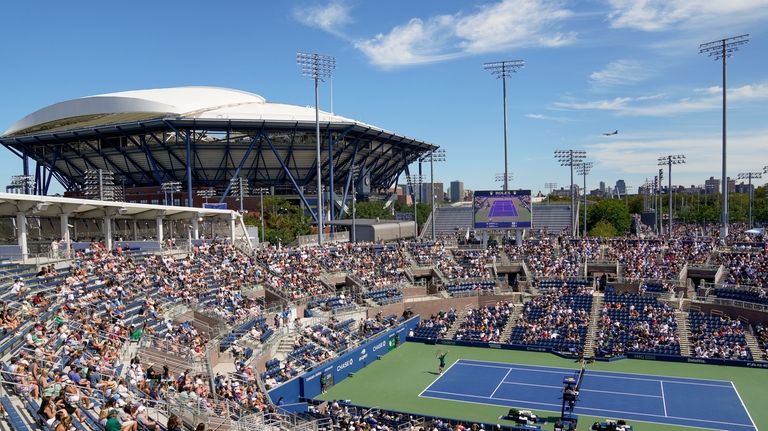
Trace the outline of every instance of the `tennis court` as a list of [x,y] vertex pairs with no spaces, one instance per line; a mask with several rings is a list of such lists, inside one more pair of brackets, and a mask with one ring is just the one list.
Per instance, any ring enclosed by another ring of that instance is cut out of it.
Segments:
[[509,200],[495,200],[492,205],[489,215],[489,217],[517,217],[518,213],[513,201]]
[[[592,416],[617,417],[654,423],[711,429],[741,431],[753,431],[758,430],[744,405],[738,392],[731,381],[634,374],[588,370],[584,377],[575,413]],[[560,411],[563,378],[575,374],[573,369],[459,359],[422,392],[419,397],[521,408]]]

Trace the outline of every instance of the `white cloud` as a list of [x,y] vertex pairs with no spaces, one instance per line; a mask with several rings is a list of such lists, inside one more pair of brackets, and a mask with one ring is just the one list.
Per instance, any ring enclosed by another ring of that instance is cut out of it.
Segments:
[[673,27],[694,27],[701,28],[716,25],[725,25],[758,20],[768,15],[768,0],[729,0],[725,1],[709,0],[608,0],[611,10],[608,16],[611,26],[615,28],[627,28],[645,31],[661,31]]
[[[702,89],[697,89],[693,91],[697,96],[662,102],[647,103],[651,101],[664,98],[663,94],[638,97],[617,97],[613,99],[609,99],[581,102],[555,102],[554,106],[561,109],[574,110],[595,110],[614,111],[617,115],[636,116],[664,116],[687,113],[700,112],[721,109],[721,87],[709,87]],[[728,92],[729,103],[734,104],[768,100],[768,82],[732,88]]]
[[646,80],[651,76],[651,72],[636,60],[620,59],[609,63],[601,70],[593,72],[590,76],[590,80],[593,85],[600,86],[612,86],[634,84]]
[[352,20],[349,13],[350,9],[348,5],[342,1],[334,0],[327,4],[304,7],[295,7],[293,10],[293,15],[296,20],[307,26],[317,28],[336,35],[341,35],[343,27],[353,21]]
[[[710,176],[718,177],[721,167],[721,155],[720,151],[722,142],[718,133],[711,135],[688,136],[684,138],[644,138],[629,140],[613,140],[609,143],[603,141],[585,145],[586,149],[597,165],[614,167],[621,173],[635,176],[635,182],[642,176],[653,176],[656,170],[657,157],[667,154],[683,154],[687,156],[686,163],[673,169],[673,181],[677,184],[702,184],[704,180]],[[755,165],[755,154],[765,152],[768,148],[765,138],[767,130],[755,131],[738,134],[734,133],[729,135],[728,169],[730,177],[735,177],[739,171]]]
[[481,6],[474,13],[433,16],[425,20],[413,18],[405,24],[394,27],[387,33],[356,42],[355,47],[364,53],[374,65],[385,68],[432,62],[476,54],[505,51],[513,48],[538,47],[555,47],[571,43],[576,39],[574,34],[557,32],[557,24],[572,16],[573,12],[562,7],[560,0],[503,0],[497,3]]
[[564,117],[560,117],[550,116],[539,114],[526,114],[525,117],[530,119],[539,120],[549,121],[562,122],[566,122],[571,121],[571,119]]

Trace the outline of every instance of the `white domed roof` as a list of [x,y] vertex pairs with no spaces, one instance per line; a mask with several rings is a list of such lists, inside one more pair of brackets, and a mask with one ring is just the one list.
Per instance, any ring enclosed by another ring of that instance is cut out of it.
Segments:
[[[277,120],[314,121],[314,109],[295,105],[268,103],[263,97],[253,93],[234,89],[215,87],[176,87],[168,88],[128,91],[104,94],[74,99],[54,104],[31,113],[15,123],[3,135],[20,134],[42,130],[48,131],[100,125],[165,117],[212,119],[262,119]],[[360,123],[321,111],[321,121],[348,122]]]

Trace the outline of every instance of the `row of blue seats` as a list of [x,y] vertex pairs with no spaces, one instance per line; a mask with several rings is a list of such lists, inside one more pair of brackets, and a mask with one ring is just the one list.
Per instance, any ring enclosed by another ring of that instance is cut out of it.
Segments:
[[765,291],[760,287],[760,291],[734,288],[715,288],[713,293],[716,297],[726,299],[768,305],[768,296],[765,296]]

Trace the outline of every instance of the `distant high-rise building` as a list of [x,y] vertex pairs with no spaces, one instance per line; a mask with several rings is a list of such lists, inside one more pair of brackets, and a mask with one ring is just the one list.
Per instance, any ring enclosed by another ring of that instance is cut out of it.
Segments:
[[463,201],[465,191],[463,182],[458,180],[450,182],[450,202],[458,202]]
[[720,180],[713,177],[711,177],[707,180],[705,180],[704,186],[705,194],[715,194],[720,192]]
[[605,194],[606,190],[606,186],[604,181],[600,181],[599,184],[599,191],[604,194]]
[[624,196],[626,193],[626,184],[624,180],[620,179],[616,181],[615,188],[617,192],[620,196]]
[[423,183],[421,186],[421,200],[418,202],[427,203],[431,203],[431,195],[434,194],[436,203],[440,203],[444,201],[444,188],[443,183],[439,182],[434,182],[434,188],[432,187],[432,183]]

